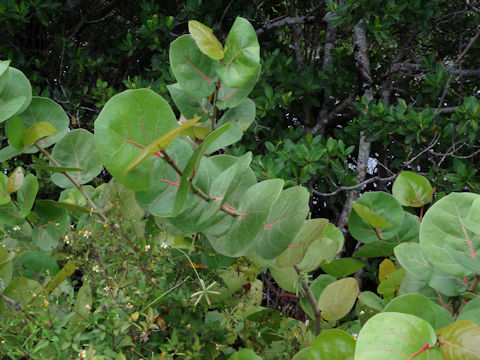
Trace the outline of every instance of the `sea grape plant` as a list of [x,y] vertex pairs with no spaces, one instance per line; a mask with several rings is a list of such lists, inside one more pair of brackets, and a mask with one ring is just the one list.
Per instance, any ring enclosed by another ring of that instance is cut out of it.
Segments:
[[[20,261],[27,269],[34,261],[44,268],[52,262],[49,253],[57,247],[71,220],[84,221],[93,213],[133,245],[142,233],[122,234],[106,215],[105,199],[113,187],[132,195],[127,198],[140,213],[153,215],[158,226],[185,236],[193,235],[220,254],[232,257],[246,257],[261,267],[267,267],[282,288],[302,295],[301,306],[315,321],[316,340],[295,358],[322,359],[354,358],[359,359],[412,359],[418,356],[435,359],[475,359],[480,333],[479,318],[474,306],[480,274],[478,255],[480,248],[480,195],[467,193],[449,195],[438,201],[423,215],[423,209],[431,201],[434,191],[426,179],[411,172],[402,172],[395,182],[392,195],[382,192],[367,192],[355,202],[349,220],[349,231],[362,245],[354,257],[397,257],[399,265],[387,259],[381,265],[378,293],[360,292],[357,279],[348,276],[365,266],[364,262],[355,258],[334,259],[343,247],[343,234],[325,219],[309,219],[309,193],[305,187],[295,186],[285,189],[281,178],[258,181],[251,168],[252,154],[248,153],[236,157],[222,154],[222,149],[240,140],[255,117],[255,103],[247,97],[260,75],[260,50],[255,31],[247,20],[237,17],[223,46],[210,29],[196,21],[189,22],[189,33],[178,38],[170,45],[170,67],[178,83],[166,86],[178,110],[177,115],[165,99],[149,89],[126,90],[108,100],[95,122],[93,135],[82,129],[68,131],[68,117],[60,106],[46,98],[32,97],[28,79],[6,61],[0,62],[0,121],[4,121],[9,145],[0,150],[0,160],[4,161],[23,153],[40,152],[50,161],[50,165],[36,168],[52,171],[51,181],[64,190],[59,200],[35,200],[39,185],[33,173],[24,177],[21,169],[0,177],[0,222],[19,230],[18,238],[30,239],[42,252],[17,258],[0,248],[0,294],[11,286],[14,261]],[[354,304],[361,329],[357,341],[341,329],[320,331],[334,326],[352,311]],[[115,178],[107,186],[83,187],[102,171],[102,166]],[[68,266],[48,287],[52,289],[71,274],[72,263]],[[259,303],[242,312],[243,316],[256,316],[267,309],[258,308]],[[79,292],[78,307],[92,294],[86,284]],[[311,282],[308,275],[320,267],[324,273]],[[411,208],[421,207],[420,217],[415,216]],[[334,353],[333,342],[343,350]],[[243,358],[244,351],[231,357]]]

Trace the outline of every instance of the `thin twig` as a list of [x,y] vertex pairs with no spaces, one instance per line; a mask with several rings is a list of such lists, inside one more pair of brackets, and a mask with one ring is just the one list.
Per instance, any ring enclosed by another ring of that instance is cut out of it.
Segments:
[[313,189],[313,193],[317,195],[322,196],[329,197],[337,194],[342,191],[354,190],[364,186],[364,185],[377,181],[382,182],[386,182],[394,180],[398,175],[399,174],[394,174],[394,175],[384,178],[377,176],[370,178],[359,183],[355,185],[349,186],[344,186],[338,187],[335,191],[328,193],[323,193]]
[[[108,224],[111,230],[116,234],[124,238],[136,252],[138,251],[137,247],[136,247],[128,236],[122,232],[118,230],[114,223],[107,218],[103,213],[97,212],[98,208],[96,205],[86,193],[81,185],[66,172],[61,172],[79,191],[86,200],[90,207],[94,212],[97,215],[101,218],[104,223]],[[51,154],[36,143],[35,146],[57,167],[62,167],[51,155]]]
[[[309,302],[313,310],[314,314],[315,326],[315,331],[317,337],[321,332],[321,318],[320,311],[318,307],[317,301],[315,297],[308,284],[304,282],[301,282],[302,288],[304,289],[307,299]],[[294,268],[299,276],[301,272],[301,270],[300,265],[296,264],[295,263]]]
[[8,297],[3,294],[0,294],[0,298],[4,301],[9,305],[14,307],[17,311],[19,311],[23,310],[23,307],[20,302],[12,299]]

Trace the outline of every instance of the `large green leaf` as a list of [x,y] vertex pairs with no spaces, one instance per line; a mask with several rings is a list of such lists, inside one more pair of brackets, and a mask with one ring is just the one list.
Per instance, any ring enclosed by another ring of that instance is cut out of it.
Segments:
[[328,263],[321,266],[322,270],[326,273],[331,275],[337,278],[345,277],[354,273],[364,267],[366,264],[365,262],[357,259],[351,258],[339,258],[341,259],[336,259]]
[[260,49],[257,36],[255,31],[251,24],[245,18],[237,17],[228,35],[225,45],[225,56],[221,65],[218,69],[218,74],[221,81],[231,88],[240,88],[246,85],[255,75],[259,67],[260,61]]
[[314,340],[310,347],[308,355],[308,360],[352,360],[355,352],[356,341],[352,337],[351,335],[344,331],[339,329],[325,330]]
[[442,360],[439,350],[435,347],[436,341],[436,337],[435,332],[431,325],[424,320],[409,314],[391,312],[377,314],[368,321],[361,330],[358,336],[355,352],[355,360],[398,360],[417,359]]
[[328,223],[328,219],[315,219],[305,220],[296,236],[286,250],[276,257],[275,265],[279,267],[288,267],[300,263],[307,251],[309,245],[316,240],[320,240],[324,231]]
[[12,261],[14,255],[9,253],[7,249],[3,247],[0,247],[0,294],[4,292],[4,291],[9,285],[11,281],[13,272]]
[[478,325],[480,326],[480,297],[477,296],[476,298],[469,301],[466,304],[462,310],[457,318],[457,320],[469,320],[474,322]]
[[423,219],[420,226],[420,243],[422,252],[428,261],[435,267],[440,269],[446,273],[455,276],[466,276],[473,272],[457,261],[450,256],[449,250],[455,251],[473,258],[477,257],[480,246],[480,230],[470,226],[471,222],[477,223],[480,216],[480,195],[469,193],[452,193],[439,200],[428,210]]
[[15,277],[22,276],[32,279],[42,279],[47,276],[55,276],[58,271],[59,271],[59,267],[55,260],[51,256],[46,253],[42,252],[23,252],[19,258],[15,261],[14,265]]
[[[103,166],[99,156],[95,148],[95,142],[94,135],[83,129],[77,129],[66,134],[54,147],[51,154],[54,159],[63,167],[69,167],[83,169],[83,171],[67,172],[72,177],[80,184],[84,184],[90,181],[101,172]],[[52,181],[58,186],[64,188],[70,188],[74,186],[63,174],[57,173],[53,173],[51,176]]]
[[394,182],[392,189],[393,196],[404,206],[420,207],[426,204],[431,200],[434,190],[427,179],[420,175],[410,171],[402,171],[398,176]]
[[[11,282],[7,289],[4,291],[4,295],[14,300],[19,301],[21,305],[25,308],[28,306],[29,311],[37,310],[44,307],[42,296],[37,296],[43,292],[43,288],[41,284],[34,280],[28,279],[24,277],[16,277],[15,281]],[[0,304],[0,311],[4,311],[4,308],[8,306],[3,300]]]
[[215,36],[210,28],[195,20],[188,21],[189,32],[194,40],[201,52],[213,59],[217,60],[221,60],[224,56],[224,52],[223,47],[219,41]]
[[147,190],[152,187],[152,178],[161,178],[166,168],[159,154],[150,157],[133,170],[125,174],[124,171],[131,162],[143,149],[168,132],[178,126],[174,113],[168,104],[161,96],[150,90],[143,89],[125,91],[113,97],[108,101],[95,122],[95,141],[97,150],[106,169],[121,183],[127,187],[136,191]]
[[0,61],[0,91],[2,90],[5,85],[6,82],[8,77],[8,72],[10,61],[11,60],[4,60]]
[[257,355],[256,355],[254,351],[250,349],[242,349],[237,352],[233,354],[229,357],[229,360],[262,360],[263,358]]
[[[441,294],[427,284],[429,283],[416,277],[409,272],[405,272],[398,292],[398,296],[409,294],[421,294],[437,304],[441,304],[440,298]],[[447,301],[447,299],[442,297],[442,301]]]
[[428,285],[438,291],[438,292],[447,296],[458,296],[462,294],[466,291],[468,286],[463,277],[459,277],[448,274],[436,268],[431,278],[428,283]]
[[395,236],[396,243],[411,242],[419,242],[419,236],[420,222],[418,217],[408,212],[404,211],[404,220],[401,227],[399,231]]
[[248,83],[243,86],[239,88],[231,88],[222,83],[218,93],[216,104],[217,108],[221,110],[224,110],[228,108],[233,108],[241,103],[250,93],[254,87],[257,82],[260,75],[260,66],[255,75]]
[[45,121],[40,121],[31,125],[26,131],[22,139],[24,146],[29,146],[34,144],[38,141],[46,137],[55,135],[57,133],[57,129],[51,124]]
[[11,198],[10,199],[10,194],[8,190],[8,178],[2,171],[0,174],[0,205],[6,204],[10,202]]
[[87,319],[92,309],[92,292],[91,288],[89,284],[85,282],[78,291],[74,306],[74,314],[68,323],[67,329],[72,337],[81,332],[85,329],[87,323],[85,319]]
[[[180,183],[181,178],[175,170],[167,164],[162,164],[166,169],[162,172],[157,174],[152,180],[153,186],[150,190],[136,192],[135,197],[139,205],[154,215],[164,217],[171,216],[175,200]],[[182,139],[178,138],[171,145],[169,149],[169,155],[175,162],[180,169],[183,170],[193,152],[191,147],[187,142]],[[193,201],[193,194],[190,192],[188,199],[189,202]]]
[[218,237],[210,235],[208,239],[215,250],[220,253],[229,256],[243,256],[254,249],[249,248],[254,242],[255,237],[262,228],[269,214],[273,204],[279,196],[283,187],[283,180],[276,179],[266,180],[256,184],[249,188],[243,196],[238,209],[239,216],[236,216],[231,226],[225,235]]
[[9,142],[14,148],[19,149],[24,148],[23,137],[26,133],[27,129],[22,119],[18,116],[14,115],[6,122],[5,132]]
[[433,274],[433,269],[432,265],[428,262],[422,252],[419,243],[405,243],[397,246],[394,251],[398,261],[405,269],[413,275],[425,281],[429,281]]
[[255,249],[257,254],[266,259],[272,259],[286,250],[301,228],[309,211],[308,201],[310,196],[305,187],[295,186],[282,191],[280,195],[273,205],[270,213],[259,232],[255,240]]
[[[26,110],[20,114],[17,115],[23,122],[27,129],[40,122],[45,122],[50,124],[56,129],[56,133],[39,141],[39,145],[45,148],[54,144],[64,136],[67,132],[70,121],[62,107],[50,99],[41,97],[33,97],[31,102]],[[31,147],[25,150],[25,153],[35,153],[39,150],[35,147]]]
[[297,273],[293,267],[288,267],[280,268],[274,266],[270,267],[270,272],[276,283],[284,290],[289,292],[294,293],[300,290],[299,284],[298,282],[299,278]]
[[339,320],[350,312],[357,298],[359,291],[359,287],[357,281],[353,278],[344,278],[328,285],[323,291],[319,299],[319,309],[323,318],[328,321]]
[[191,35],[183,35],[170,44],[170,51],[169,55],[171,68],[177,81],[183,89],[186,92],[192,96],[200,98],[207,97],[214,92],[216,86],[217,76],[217,68],[219,64],[218,60],[214,60],[201,52]]
[[28,174],[24,179],[22,186],[17,193],[17,201],[19,206],[18,215],[21,217],[26,217],[29,213],[32,208],[35,201],[38,190],[38,182],[36,177],[32,174]]
[[189,119],[197,116],[201,116],[201,121],[205,121],[209,120],[212,109],[212,105],[211,104],[206,97],[200,98],[202,97],[193,96],[184,91],[180,84],[177,83],[166,86],[175,104],[179,110],[184,116],[185,118]]
[[438,331],[439,337],[440,348],[443,360],[476,360],[480,359],[480,326],[473,322],[468,320],[459,320]]
[[66,210],[58,208],[55,201],[47,200],[38,200],[35,205],[34,211],[39,217],[39,219],[32,231],[32,238],[35,244],[43,251],[50,251],[59,245],[59,240],[66,232],[68,225],[68,215]]
[[399,244],[394,243],[381,242],[377,241],[375,242],[369,243],[362,246],[352,256],[362,258],[388,257],[394,253],[394,248]]
[[395,298],[386,305],[383,311],[386,312],[394,312],[414,315],[425,320],[436,330],[448,325],[453,321],[453,317],[449,311],[441,306],[435,303],[423,295],[419,294],[407,294]]
[[209,146],[207,152],[211,153],[235,143],[241,139],[244,133],[255,119],[256,108],[255,104],[252,100],[247,98],[234,108],[228,110],[225,113],[217,123],[217,127],[227,124],[231,125],[227,132],[222,137],[218,139]]
[[5,79],[2,79],[2,85],[0,89],[0,122],[2,122],[14,115],[23,112],[28,107],[32,98],[32,89],[29,81],[21,71],[15,68],[9,67],[5,74],[4,72]]
[[356,240],[365,243],[369,243],[379,241],[379,239],[397,241],[394,237],[400,229],[404,218],[404,212],[401,206],[395,198],[388,194],[383,192],[366,192],[358,199],[357,204],[365,206],[373,213],[385,219],[387,223],[392,224],[389,226],[377,226],[381,223],[374,223],[377,225],[375,228],[370,225],[355,211],[351,211],[348,221],[348,227],[351,234]]
[[359,294],[358,299],[356,305],[356,312],[361,325],[363,326],[369,319],[378,313],[383,311],[385,304],[385,300],[381,298],[373,292],[368,291],[364,291]]

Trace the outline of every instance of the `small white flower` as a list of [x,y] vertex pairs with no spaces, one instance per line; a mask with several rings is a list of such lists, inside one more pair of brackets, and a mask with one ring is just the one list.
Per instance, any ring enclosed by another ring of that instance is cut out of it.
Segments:
[[60,223],[55,223],[56,227],[59,227]]
[[13,231],[17,231],[21,229],[20,228],[18,225],[13,227]]
[[222,346],[221,344],[216,344],[216,350],[220,350]]
[[138,295],[142,294],[141,293],[141,290],[139,289],[137,289],[135,293]]
[[144,249],[145,249],[145,252],[148,252],[150,249],[151,248],[149,244],[147,244]]
[[132,309],[133,307],[133,306],[129,301],[126,306],[128,309]]
[[73,225],[72,223],[69,227],[71,227],[69,228],[73,230],[75,227],[74,223]]
[[88,304],[84,306],[84,309],[88,311],[91,309],[90,305]]
[[261,337],[261,333],[259,332],[257,332],[257,337],[260,338]]
[[161,247],[164,249],[166,249],[168,246],[169,245],[165,242],[162,242]]
[[65,244],[69,244],[69,237],[66,235],[64,238],[64,242]]
[[103,290],[105,292],[109,292],[110,288],[108,285],[104,287]]
[[306,319],[305,324],[308,328],[310,321],[309,319]]
[[96,265],[92,267],[92,271],[96,273],[97,273],[101,270],[100,269],[98,265]]
[[90,231],[86,230],[85,231],[83,235],[85,238],[89,238],[90,237],[92,233]]
[[359,313],[359,315],[363,315],[365,313],[362,309]]
[[86,356],[86,352],[85,350],[81,350],[79,353],[79,357],[81,358],[85,358]]
[[353,333],[352,335],[352,339],[353,337],[356,341],[357,340],[358,334],[357,333]]

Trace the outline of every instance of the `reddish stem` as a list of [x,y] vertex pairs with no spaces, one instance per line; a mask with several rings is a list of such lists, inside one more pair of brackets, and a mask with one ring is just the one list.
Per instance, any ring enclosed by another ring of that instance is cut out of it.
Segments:
[[428,344],[426,344],[419,350],[410,356],[407,360],[410,360],[421,354],[421,353],[426,351],[430,348],[430,344],[426,343]]

